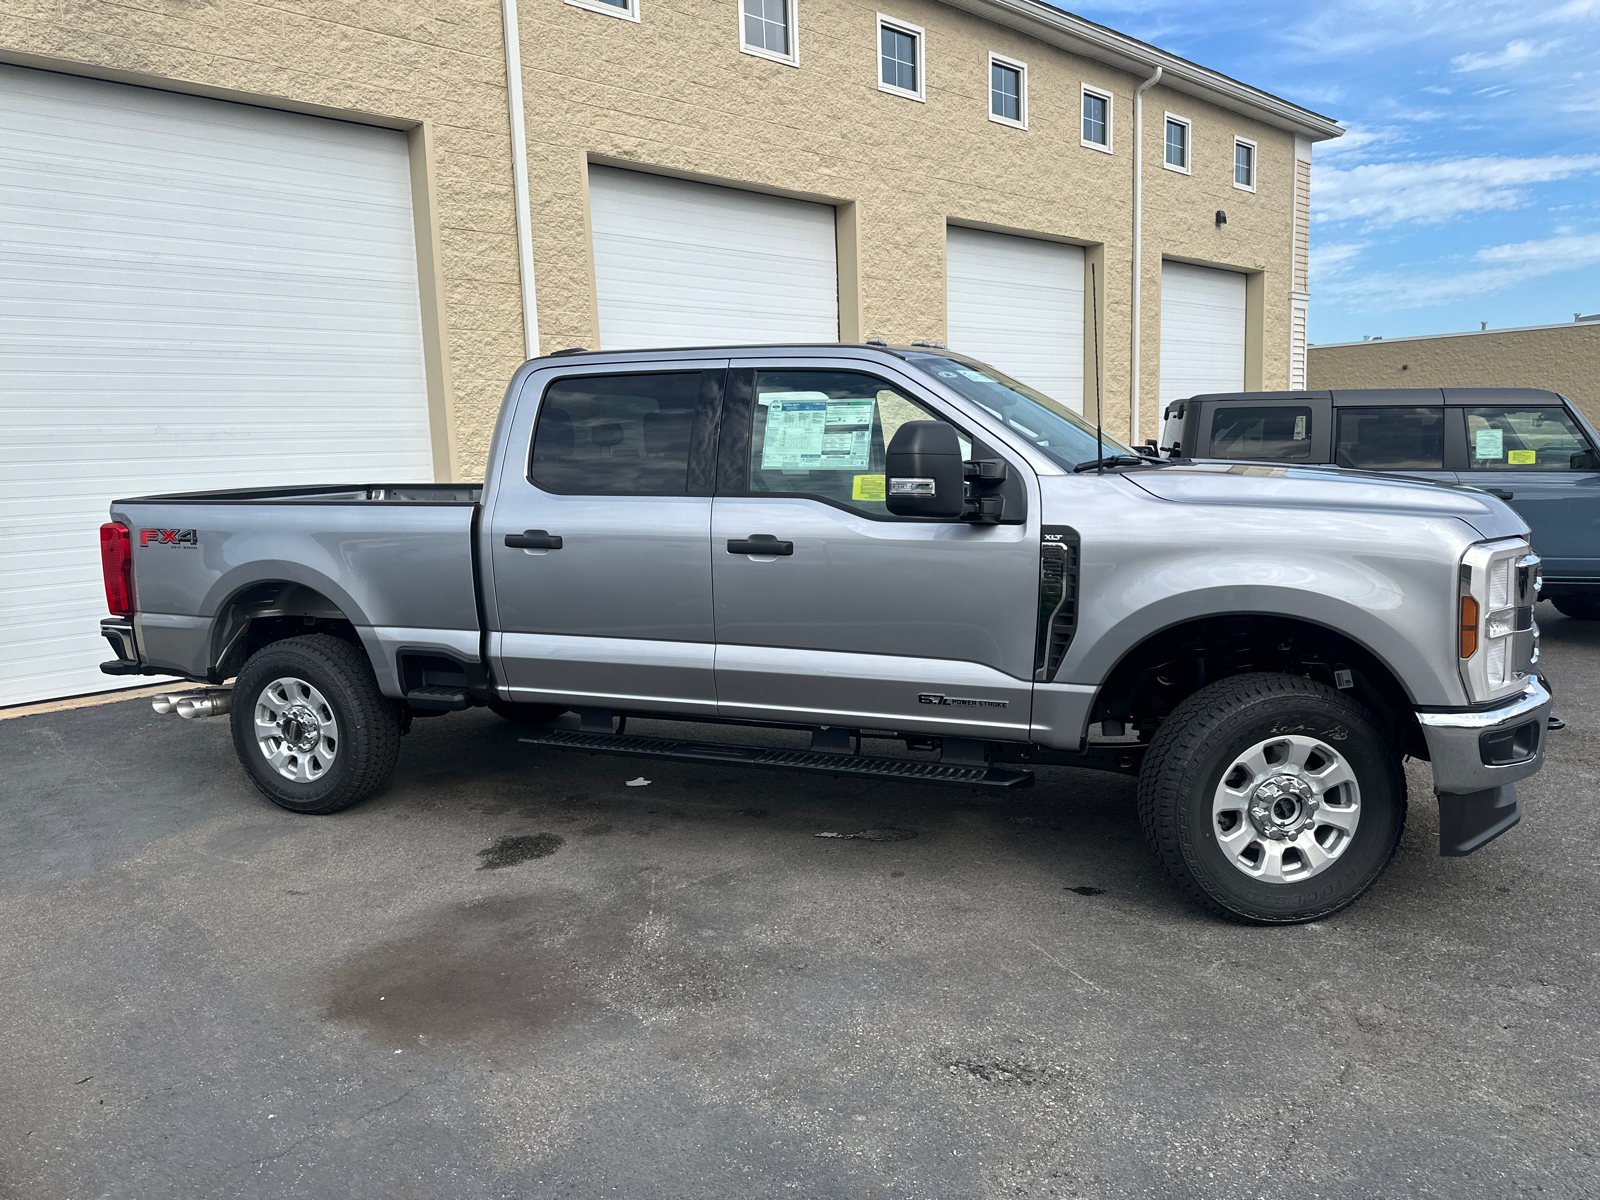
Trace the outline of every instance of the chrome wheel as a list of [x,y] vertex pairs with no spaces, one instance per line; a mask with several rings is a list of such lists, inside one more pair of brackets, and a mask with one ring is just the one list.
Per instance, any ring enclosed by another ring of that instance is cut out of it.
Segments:
[[320,692],[304,680],[293,677],[282,677],[271,682],[258,693],[254,714],[254,728],[257,744],[267,761],[280,776],[297,783],[310,783],[322,778],[331,767],[338,751],[339,730],[332,708]]
[[1350,845],[1360,819],[1360,792],[1354,771],[1343,755],[1320,739],[1294,734],[1262,740],[1236,756],[1223,773],[1213,797],[1213,832],[1218,844],[1233,866],[1252,878],[1271,883],[1297,883],[1321,873],[1341,857]]

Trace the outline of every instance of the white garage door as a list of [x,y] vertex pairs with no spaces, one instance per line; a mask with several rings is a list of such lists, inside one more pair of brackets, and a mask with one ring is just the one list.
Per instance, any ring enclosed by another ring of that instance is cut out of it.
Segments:
[[96,532],[112,499],[171,491],[273,484],[433,479],[405,137],[394,131],[38,71],[0,67],[0,490],[0,705],[130,685],[96,669],[111,653],[95,630],[105,611]]
[[835,211],[831,206],[598,166],[590,168],[590,200],[601,346],[606,349],[764,342],[837,342],[839,335]]
[[1084,254],[1080,247],[952,226],[947,230],[947,342],[953,350],[972,355],[1081,412],[1084,380]]
[[1246,277],[1239,273],[1164,260],[1162,267],[1161,284],[1160,399],[1163,404],[1197,394],[1243,390],[1244,385]]

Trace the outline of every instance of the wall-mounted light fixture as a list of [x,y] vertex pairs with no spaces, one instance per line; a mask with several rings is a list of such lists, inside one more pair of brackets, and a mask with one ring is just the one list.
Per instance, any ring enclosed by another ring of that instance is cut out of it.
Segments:
[[1227,213],[1223,210],[1217,210],[1215,214],[1215,225],[1219,227],[1227,224]]

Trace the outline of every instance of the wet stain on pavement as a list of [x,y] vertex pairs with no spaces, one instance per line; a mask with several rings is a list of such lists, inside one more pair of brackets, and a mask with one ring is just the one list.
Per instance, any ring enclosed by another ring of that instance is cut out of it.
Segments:
[[1104,889],[1087,885],[1083,886],[1071,887],[1063,889],[1079,895],[1086,896],[1094,896],[1104,894]]
[[564,844],[565,839],[555,833],[541,832],[531,835],[510,835],[499,837],[493,844],[476,853],[483,861],[477,870],[492,870],[501,869],[531,860],[551,856]]

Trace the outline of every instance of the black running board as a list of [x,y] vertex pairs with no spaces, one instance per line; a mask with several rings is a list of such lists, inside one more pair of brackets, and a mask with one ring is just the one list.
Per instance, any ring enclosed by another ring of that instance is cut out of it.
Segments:
[[552,730],[519,740],[532,744],[598,754],[670,759],[708,764],[746,766],[958,786],[1011,789],[1029,786],[1035,781],[1032,773],[991,766],[969,765],[690,741],[619,734],[590,733],[567,730]]

